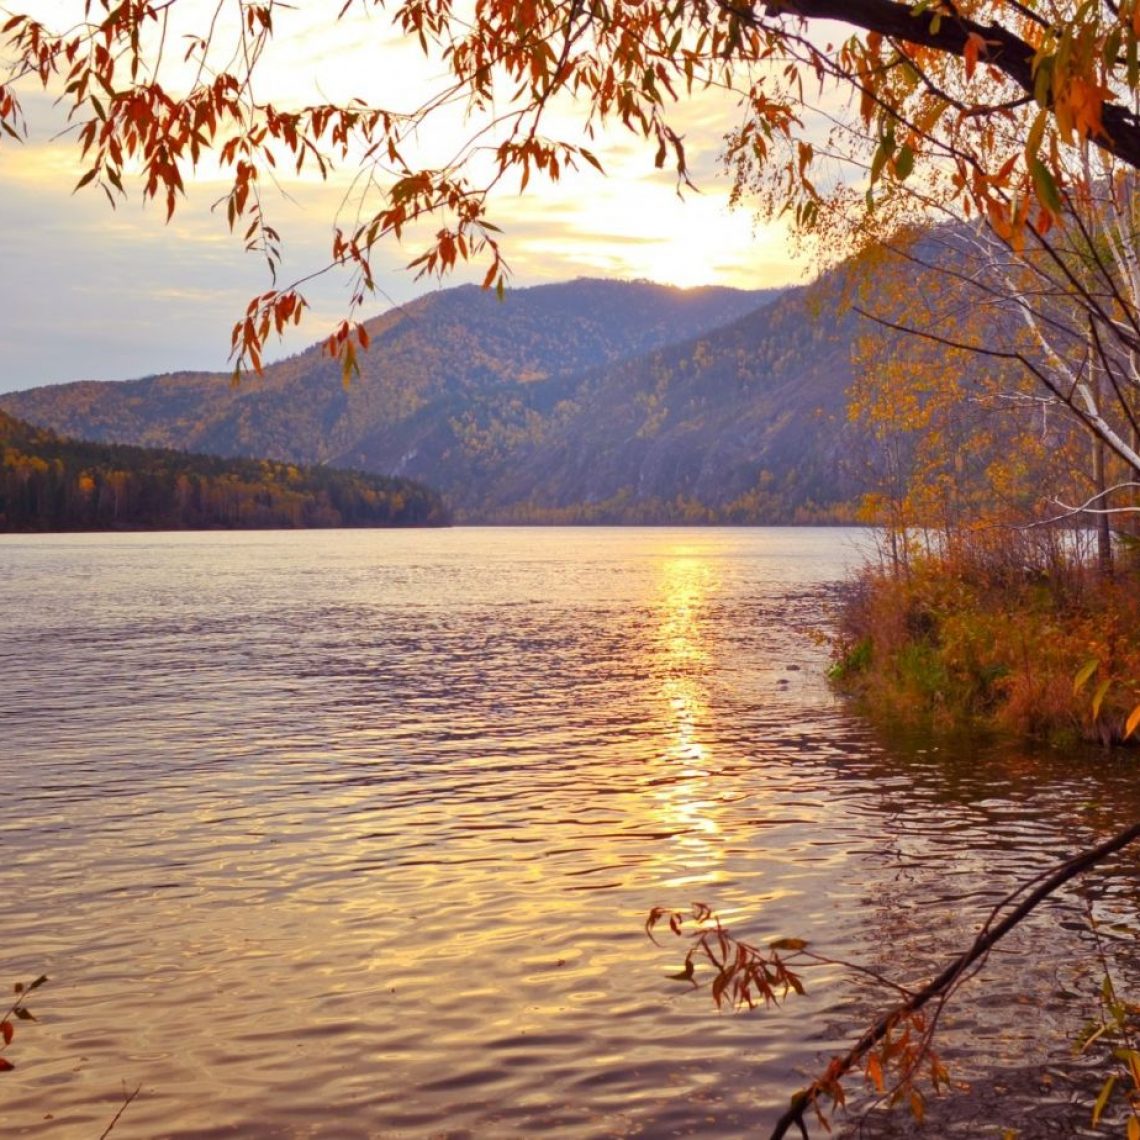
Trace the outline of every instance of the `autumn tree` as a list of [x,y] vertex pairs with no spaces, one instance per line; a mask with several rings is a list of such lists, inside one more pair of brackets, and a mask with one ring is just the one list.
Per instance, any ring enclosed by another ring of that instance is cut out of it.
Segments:
[[[1088,431],[1081,415],[1096,415],[1108,432],[1131,437],[1126,416],[1133,408],[1130,393],[1120,384],[1118,406],[1092,352],[1082,309],[1063,290],[1046,288],[1031,255],[1008,251],[988,233],[956,226],[924,231],[916,240],[868,251],[847,272],[855,304],[876,318],[864,324],[854,357],[856,381],[849,393],[849,414],[869,436],[867,463],[872,490],[864,505],[867,519],[889,526],[899,562],[909,533],[937,530],[939,550],[952,557],[962,544],[1009,546],[1009,527],[1040,527],[1023,533],[1022,542],[1047,547],[1029,563],[1047,562],[1058,541],[1046,523],[1068,523],[1080,507],[1108,501],[1110,489],[1124,490],[1130,480],[1127,466]],[[1111,545],[1101,551],[1101,564],[1110,569]],[[1105,353],[1116,367],[1129,367],[1125,359]],[[929,538],[918,545],[931,551]]]

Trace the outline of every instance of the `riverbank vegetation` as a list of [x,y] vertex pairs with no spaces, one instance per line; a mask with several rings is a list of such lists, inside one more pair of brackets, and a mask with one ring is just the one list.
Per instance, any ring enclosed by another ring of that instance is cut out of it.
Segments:
[[0,412],[0,532],[171,529],[217,529],[436,526],[450,522],[448,512],[437,492],[409,480],[321,467],[306,467],[265,460],[232,460],[173,451],[73,441],[24,423]]
[[[859,521],[858,502],[818,502],[810,498],[798,502],[794,496],[781,497],[780,491],[769,491],[770,476],[764,471],[758,480],[756,488],[726,503],[709,503],[694,495],[679,493],[671,498],[639,496],[630,485],[606,499],[554,506],[525,502],[487,510],[457,511],[457,520],[478,525],[545,526],[737,526],[770,525],[819,526],[852,525]],[[786,482],[794,482],[794,471]]]
[[[879,556],[857,577],[840,615],[834,680],[875,716],[944,728],[973,727],[1053,742],[1119,742],[1130,734],[1130,715],[1140,699],[1140,627],[1136,586],[1140,479],[1137,361],[1130,332],[1140,308],[1133,297],[1139,267],[1132,238],[1138,217],[1126,182],[1091,186],[1059,231],[1037,234],[1017,250],[985,231],[958,224],[920,231],[897,230],[866,255],[850,286],[855,306],[873,282],[880,307],[859,347],[859,376],[850,393],[850,412],[874,442],[865,462],[872,491],[863,499],[864,518],[882,526]],[[884,291],[882,281],[908,281],[907,288]]]
[[889,556],[863,569],[841,608],[833,680],[874,716],[939,729],[982,728],[1057,743],[1092,740],[1107,744],[1121,741],[1140,698],[1140,601],[1133,572],[1104,576],[1089,557],[1081,535],[1061,535],[1055,543],[1041,544],[998,532],[986,542],[950,553],[926,551],[896,565]]

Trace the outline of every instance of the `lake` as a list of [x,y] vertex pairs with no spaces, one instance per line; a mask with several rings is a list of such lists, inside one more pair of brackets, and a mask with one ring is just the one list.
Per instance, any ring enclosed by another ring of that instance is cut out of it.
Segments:
[[[129,1088],[142,1090],[114,1130],[114,1138],[732,1137],[759,1131],[880,1006],[871,987],[830,966],[807,972],[808,995],[778,1010],[718,1014],[707,993],[670,979],[684,953],[667,932],[658,948],[642,930],[649,907],[703,901],[752,941],[791,936],[913,984],[967,944],[988,910],[1015,882],[1136,817],[1140,804],[1131,757],[1057,754],[879,735],[828,692],[826,636],[840,581],[869,546],[866,532],[837,529],[455,529],[451,530],[0,536],[3,704],[0,719],[2,982],[50,975],[8,1052],[18,1069],[2,1077],[5,1135],[97,1138]],[[1126,983],[1136,920],[1135,860],[1118,860],[1113,869],[1076,884],[1017,931],[944,1018],[943,1052],[955,1077],[974,1086],[944,1111],[943,1134],[992,1135],[1001,1120],[1031,1135],[1075,1135],[1098,1080],[1070,1046],[1098,984],[1083,914],[1091,907],[1121,952]],[[874,1113],[865,1135],[909,1135],[907,1118]]]

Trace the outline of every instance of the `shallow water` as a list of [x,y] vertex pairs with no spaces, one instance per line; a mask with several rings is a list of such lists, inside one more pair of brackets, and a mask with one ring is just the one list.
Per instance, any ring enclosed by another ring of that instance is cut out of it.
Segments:
[[[877,737],[827,692],[823,638],[838,583],[867,536],[840,530],[459,530],[0,537],[3,705],[0,715],[0,896],[6,900],[0,964],[10,980],[50,974],[9,1052],[19,1068],[2,1078],[7,1135],[98,1136],[128,1088],[142,1086],[114,1138],[739,1136],[771,1124],[791,1093],[878,1008],[869,988],[828,967],[807,974],[808,996],[782,1009],[733,1017],[668,975],[680,966],[680,945],[653,946],[641,930],[649,907],[705,901],[750,939],[803,936],[821,950],[915,982],[960,948],[1011,884],[1136,816],[1131,763]],[[1102,874],[1049,903],[990,964],[984,999],[947,1014],[942,1048],[956,1076],[977,1086],[946,1115],[945,1130],[981,1136],[999,1120],[1044,1134],[1074,1135],[1095,1078],[1069,1051],[1097,979],[1086,976],[1085,906],[1118,923],[1127,961],[1136,906],[1131,864],[1125,877]],[[865,1133],[906,1134],[907,1124],[872,1115]]]

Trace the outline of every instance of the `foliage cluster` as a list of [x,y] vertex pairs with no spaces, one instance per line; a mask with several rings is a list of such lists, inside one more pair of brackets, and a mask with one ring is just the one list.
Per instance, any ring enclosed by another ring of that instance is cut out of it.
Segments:
[[13,987],[13,999],[0,1019],[0,1072],[9,1072],[16,1066],[4,1055],[15,1035],[15,1025],[17,1021],[32,1021],[36,1019],[26,1005],[28,996],[47,982],[48,978],[42,975],[29,984],[15,983]]
[[1105,578],[1084,555],[1078,535],[1058,533],[1049,538],[1002,530],[950,554],[930,549],[910,557],[902,568],[887,561],[864,569],[847,596],[840,615],[834,680],[877,715],[944,728],[972,726],[1058,742],[1081,738],[1108,744],[1125,738],[1128,719],[1140,696],[1140,600],[1132,571]]
[[[931,1045],[933,1030],[921,1009],[937,991],[913,993],[872,973],[871,977],[903,999],[872,1027],[846,1055],[833,1057],[821,1075],[791,1098],[791,1106],[774,1128],[772,1140],[782,1137],[794,1124],[806,1136],[805,1117],[809,1112],[830,1132],[829,1111],[846,1106],[845,1078],[853,1071],[861,1071],[868,1084],[892,1105],[906,1103],[920,1124],[925,1112],[924,1084],[937,1094],[950,1087],[949,1074]],[[666,920],[671,933],[689,944],[681,970],[669,978],[698,987],[709,977],[709,993],[717,1008],[754,1009],[781,1005],[792,995],[804,995],[803,971],[813,966],[839,965],[853,973],[870,973],[855,965],[830,958],[811,949],[803,938],[783,937],[762,946],[735,935],[705,903],[694,902],[689,913],[653,907],[645,923],[646,934],[656,943],[655,929]],[[943,984],[951,989],[954,979],[945,979]]]
[[304,468],[263,460],[228,460],[168,451],[67,440],[0,413],[0,531],[141,529],[263,528],[446,525],[449,515],[437,493],[413,481],[324,468]]
[[[996,251],[965,227],[944,226],[895,237],[891,244],[862,255],[848,279],[858,305],[871,307],[877,320],[865,322],[854,346],[855,379],[849,391],[848,414],[868,442],[864,469],[870,490],[864,497],[864,517],[900,534],[916,529],[938,530],[941,544],[972,546],[980,530],[1039,522],[1066,512],[1062,502],[1084,502],[1102,485],[1106,466],[1094,464],[1094,443],[1074,415],[1013,361],[985,356],[986,345],[1029,353],[1036,347],[1034,333],[1013,302],[991,295],[980,305],[978,279],[1011,271],[1007,263],[995,266]],[[1123,477],[1121,461],[1110,458],[1109,476]],[[908,335],[899,329],[929,329],[929,336]],[[1021,283],[1008,286],[1012,297],[1031,286]]]
[[[371,338],[354,313],[374,286],[375,247],[429,222],[435,230],[410,265],[422,273],[441,274],[472,258],[485,261],[484,285],[502,287],[506,274],[492,194],[504,181],[558,180],[566,170],[604,164],[591,148],[609,125],[642,137],[683,187],[691,178],[677,104],[709,88],[731,93],[725,160],[741,194],[757,188],[806,231],[820,226],[830,194],[888,201],[896,190],[946,202],[961,214],[981,216],[1012,243],[1053,226],[1064,208],[1064,194],[1082,191],[1090,179],[1064,159],[1095,144],[1107,161],[1134,166],[1140,161],[1140,131],[1131,108],[1140,80],[1140,15],[1135,4],[983,1],[799,0],[758,5],[645,3],[583,5],[565,0],[481,0],[462,14],[447,0],[403,0],[388,9],[400,34],[423,49],[425,73],[438,77],[404,105],[326,100],[317,75],[303,95],[274,101],[263,97],[259,66],[287,24],[289,4],[220,2],[205,32],[185,6],[148,0],[97,0],[45,20],[18,6],[0,31],[12,64],[0,78],[0,131],[17,138],[26,130],[22,101],[31,82],[58,92],[86,170],[78,185],[101,188],[114,202],[136,177],[142,194],[174,214],[193,171],[210,161],[223,175],[224,220],[250,251],[266,259],[274,280],[235,324],[232,341],[237,364],[261,371],[266,338],[299,319],[307,305],[300,282],[277,283],[282,241],[265,199],[278,169],[326,175],[339,164],[357,167],[360,174],[333,229],[328,263],[352,275],[352,313],[327,340],[348,378]],[[456,107],[464,109],[468,129],[442,161],[424,156],[422,141]],[[554,128],[552,110],[563,103],[578,111],[571,127]],[[340,15],[373,8],[367,0],[349,0]]]

